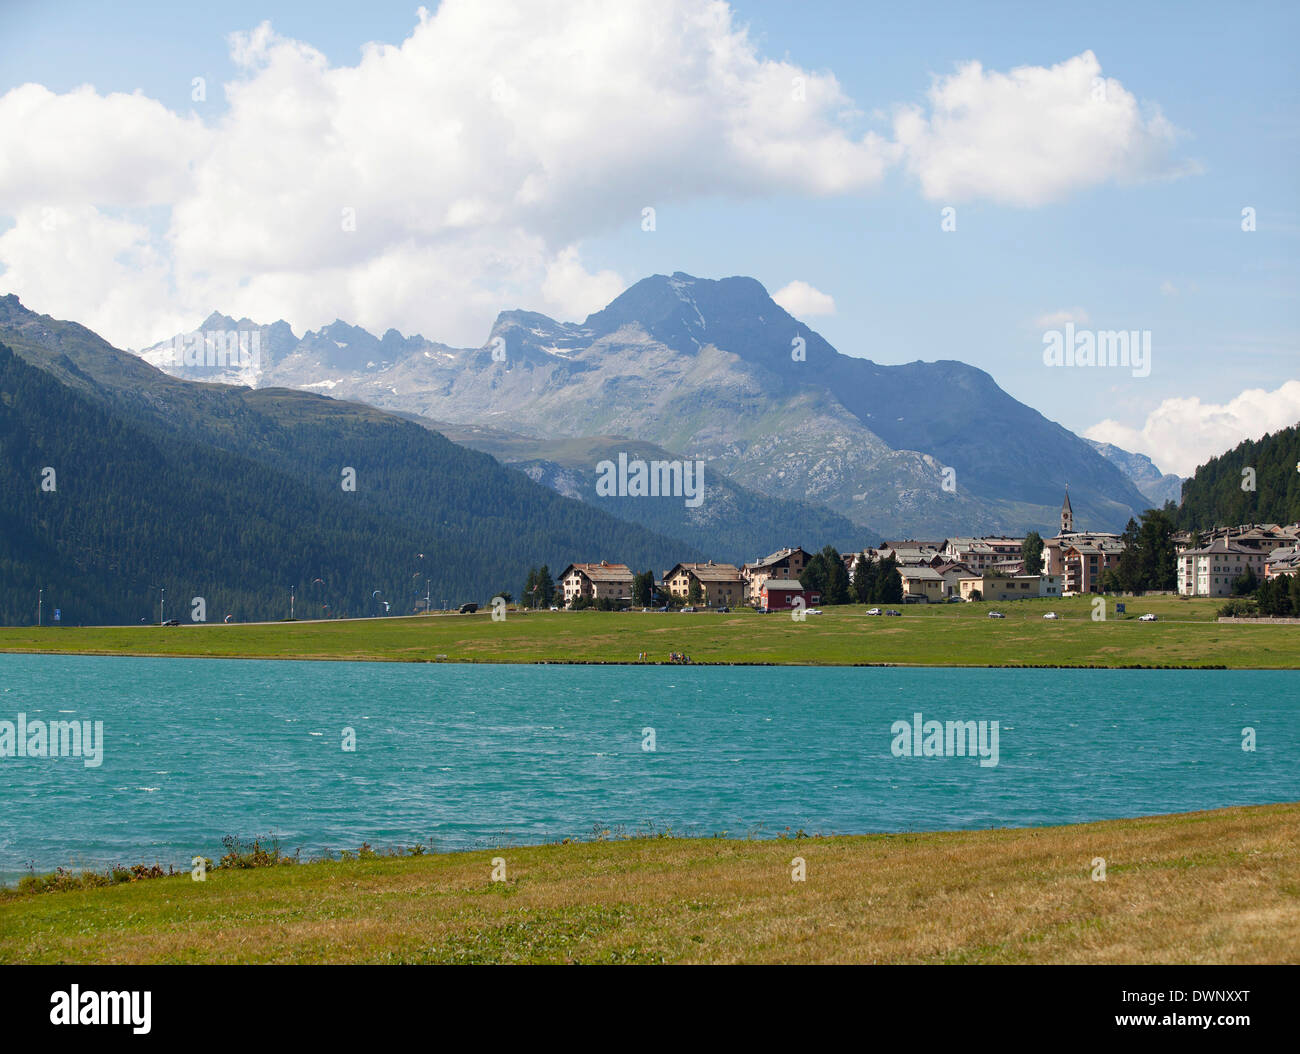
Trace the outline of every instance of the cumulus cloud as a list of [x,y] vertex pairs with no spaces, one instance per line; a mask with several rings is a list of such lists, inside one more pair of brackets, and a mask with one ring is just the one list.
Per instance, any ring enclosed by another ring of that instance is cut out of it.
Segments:
[[1035,206],[1059,199],[1071,192],[1109,182],[1130,183],[1177,177],[1189,169],[1172,157],[1177,132],[1156,107],[1145,107],[1114,78],[1103,78],[1100,63],[1091,50],[1051,67],[1020,67],[1005,73],[985,70],[979,62],[965,63],[951,76],[937,78],[928,93],[929,113],[919,106],[904,107],[895,115],[894,130],[908,170],[918,179],[926,197],[955,203],[978,198],[1020,206]]
[[0,141],[6,145],[0,155],[0,197],[8,211],[32,206],[48,207],[111,203],[120,206],[167,204],[186,194],[190,186],[190,166],[200,160],[212,138],[197,118],[177,115],[156,101],[139,94],[96,94],[88,85],[60,95],[31,82],[13,89],[0,98]]
[[[641,210],[707,195],[835,194],[871,188],[883,177],[889,149],[878,136],[848,132],[843,115],[851,104],[833,76],[762,57],[727,5],[686,0],[630,0],[626,3],[445,0],[433,14],[423,9],[409,36],[397,46],[369,45],[356,66],[333,67],[318,50],[261,26],[230,38],[239,75],[224,87],[228,110],[209,127],[140,96],[98,95],[88,87],[57,96],[34,84],[0,97],[0,199],[23,208],[94,206],[82,220],[106,229],[123,221],[139,236],[146,219],[115,221],[129,207],[166,204],[168,220],[146,240],[152,263],[163,261],[170,289],[161,299],[154,281],[138,287],[135,314],[112,309],[57,278],[73,244],[24,232],[5,239],[0,283],[47,311],[82,319],[119,343],[141,346],[167,334],[173,312],[199,318],[214,306],[238,316],[287,318],[301,328],[342,316],[374,328],[420,329],[462,343],[480,343],[496,310],[509,303],[583,316],[622,290],[619,275],[588,269],[579,256],[582,239],[640,220]],[[103,288],[117,273],[121,233],[74,247]]]
[[626,288],[626,283],[616,272],[605,270],[593,275],[580,262],[576,247],[569,247],[558,255],[549,265],[541,289],[546,302],[562,320],[580,320],[604,307]]
[[1070,322],[1076,325],[1087,325],[1090,317],[1087,311],[1083,308],[1075,307],[1046,313],[1035,319],[1034,324],[1037,328],[1048,330],[1059,328]]
[[1110,443],[1130,451],[1146,454],[1164,471],[1189,476],[1199,465],[1244,441],[1257,439],[1268,433],[1297,424],[1300,420],[1300,380],[1289,380],[1275,390],[1248,389],[1224,404],[1205,403],[1197,398],[1172,398],[1164,401],[1148,416],[1141,428],[1131,428],[1108,418],[1083,433],[1087,438]]
[[[140,95],[100,95],[88,86],[61,95],[29,83],[0,96],[0,200],[17,225],[0,240],[0,285],[40,310],[83,321],[120,345],[141,347],[192,324],[213,309],[264,320],[286,317],[299,330],[341,317],[380,331],[392,327],[471,346],[482,342],[497,309],[517,305],[579,318],[620,292],[624,277],[582,259],[584,242],[623,226],[638,233],[642,208],[655,206],[661,226],[674,204],[708,197],[821,196],[870,193],[902,158],[927,190],[1030,201],[1090,179],[1150,174],[1168,130],[1161,120],[1135,118],[1136,101],[1111,80],[1112,97],[1065,147],[1046,146],[1020,124],[1053,131],[1096,61],[1089,53],[1060,67],[996,75],[968,66],[932,91],[933,115],[910,109],[899,121],[899,142],[855,130],[861,113],[831,74],[764,57],[721,0],[444,0],[433,14],[425,9],[400,45],[368,44],[355,66],[333,66],[320,51],[262,25],[229,38],[237,74],[224,88],[226,110],[207,123]],[[783,291],[805,316],[833,310],[833,301],[801,282]],[[45,230],[52,212],[73,220]]]
[[809,317],[831,315],[835,314],[835,304],[832,296],[822,292],[806,282],[796,279],[771,295],[772,299],[793,316],[800,319]]

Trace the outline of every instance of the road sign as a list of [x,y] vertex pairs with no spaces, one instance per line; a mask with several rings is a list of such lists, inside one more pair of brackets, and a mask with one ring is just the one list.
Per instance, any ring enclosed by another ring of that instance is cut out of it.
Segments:
[[1125,603],[1116,602],[1115,606],[1115,610],[1116,614],[1124,614],[1126,611],[1126,607]]
[[61,619],[61,609],[56,608],[53,617],[55,622],[59,622]]

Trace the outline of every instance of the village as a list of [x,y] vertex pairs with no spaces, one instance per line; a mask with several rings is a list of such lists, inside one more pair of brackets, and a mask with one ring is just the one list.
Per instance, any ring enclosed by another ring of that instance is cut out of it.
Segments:
[[[1026,537],[990,536],[954,537],[936,541],[910,540],[885,541],[874,547],[839,555],[849,584],[854,584],[859,567],[885,570],[898,577],[892,593],[880,598],[901,603],[1003,602],[1102,593],[1105,573],[1118,567],[1126,545],[1120,534],[1076,530],[1068,492],[1061,508],[1059,533],[1026,550]],[[647,606],[726,611],[744,604],[763,612],[808,609],[829,601],[805,580],[816,554],[794,545],[741,565],[712,561],[679,563],[638,590],[636,573],[626,564],[607,561],[569,564],[560,575],[557,599],[565,608]],[[1208,532],[1176,532],[1173,536],[1178,595],[1190,597],[1229,597],[1241,576],[1260,581],[1300,572],[1300,525],[1254,524],[1218,527]]]

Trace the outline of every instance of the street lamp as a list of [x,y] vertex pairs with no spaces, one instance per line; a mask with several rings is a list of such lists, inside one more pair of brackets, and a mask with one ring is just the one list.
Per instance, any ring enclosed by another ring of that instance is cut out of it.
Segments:
[[38,629],[42,623],[43,589],[43,588],[38,590]]

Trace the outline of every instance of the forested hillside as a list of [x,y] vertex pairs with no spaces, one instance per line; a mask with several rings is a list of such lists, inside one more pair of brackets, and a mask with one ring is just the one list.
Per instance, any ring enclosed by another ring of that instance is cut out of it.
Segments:
[[[75,361],[55,357],[61,373],[86,380],[75,387],[0,346],[0,623],[33,623],[38,589],[44,588],[46,621],[57,607],[66,625],[157,620],[160,589],[165,589],[169,616],[190,618],[192,597],[204,597],[208,620],[285,618],[293,589],[298,617],[378,614],[387,600],[393,613],[410,612],[429,587],[435,601],[487,600],[496,589],[515,589],[531,565],[610,557],[649,567],[700,557],[688,548],[565,497],[415,424],[306,393],[246,390],[197,385],[196,400],[158,411],[159,394],[145,389],[125,399],[99,389]],[[344,490],[345,468],[355,470],[356,490]]]
[[1300,424],[1265,436],[1257,441],[1247,441],[1202,465],[1184,485],[1182,503],[1178,513],[1178,526],[1184,529],[1207,529],[1217,525],[1235,525],[1245,523],[1270,523],[1287,524],[1300,521]]

